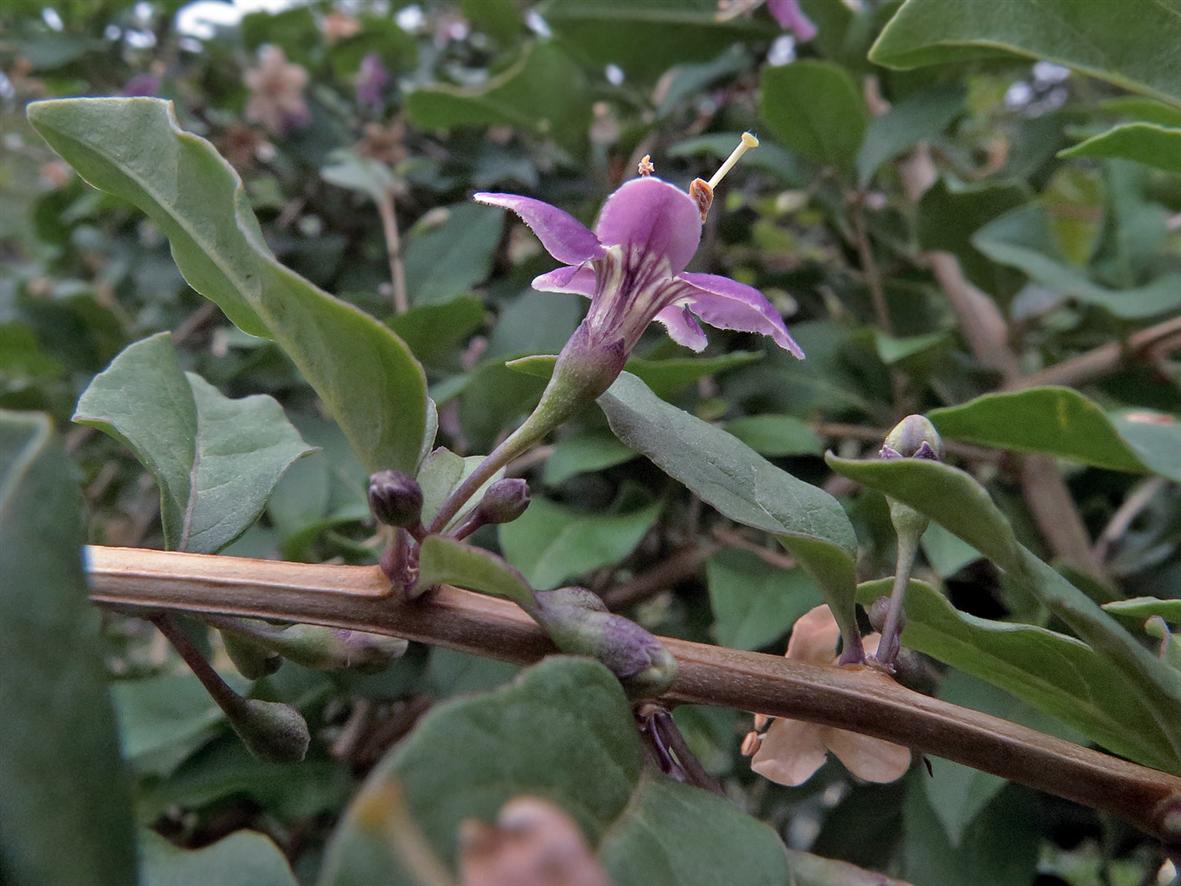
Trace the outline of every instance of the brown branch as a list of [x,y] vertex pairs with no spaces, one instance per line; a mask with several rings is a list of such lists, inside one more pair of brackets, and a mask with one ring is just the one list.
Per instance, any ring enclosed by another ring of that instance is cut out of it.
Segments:
[[1160,348],[1171,350],[1181,349],[1181,315],[1132,333],[1125,342],[1110,342],[1033,373],[1012,379],[1004,386],[1010,390],[1018,390],[1036,386],[1053,385],[1076,386],[1092,382],[1134,362],[1141,357]]
[[[1181,842],[1181,779],[1040,733],[1016,724],[916,693],[869,669],[829,667],[662,637],[679,662],[679,674],[666,698],[671,701],[714,705],[805,720],[864,733],[976,768],[1116,815],[1170,844]],[[447,587],[409,604],[388,595],[388,584],[377,567],[314,565],[132,549],[90,547],[88,557],[93,600],[101,604],[151,613],[169,609],[308,622],[388,634],[514,662],[529,663],[556,650],[523,611],[509,602]]]
[[393,193],[388,189],[384,189],[375,201],[381,221],[388,259],[391,280],[393,307],[396,314],[404,314],[409,308],[408,295]]

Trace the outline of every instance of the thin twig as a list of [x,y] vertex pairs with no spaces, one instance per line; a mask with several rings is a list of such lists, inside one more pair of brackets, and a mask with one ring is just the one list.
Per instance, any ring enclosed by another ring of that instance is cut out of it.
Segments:
[[885,295],[881,274],[872,250],[864,217],[863,202],[861,195],[854,194],[848,201],[850,209],[849,214],[854,236],[854,244],[857,251],[864,281],[870,293],[877,324],[887,335],[893,335],[893,328]]
[[393,191],[386,188],[376,197],[376,204],[381,221],[388,259],[392,289],[393,307],[396,314],[404,314],[409,308],[409,304],[399,231],[397,223]]
[[1113,546],[1120,540],[1136,518],[1159,492],[1169,483],[1165,478],[1157,476],[1145,479],[1136,486],[1114,513],[1096,541],[1093,554],[1097,560],[1106,562]]
[[[809,721],[866,734],[940,756],[1116,815],[1171,844],[1181,843],[1181,779],[1052,737],[1014,723],[918,694],[867,668],[826,666],[662,637],[679,664],[678,676],[666,697],[667,701],[714,705]],[[528,616],[512,603],[446,586],[412,603],[390,597],[388,582],[376,567],[304,564],[146,550],[91,547],[86,550],[94,602],[130,610],[210,612],[320,624],[392,635],[524,664],[556,652],[552,644]]]
[[665,557],[653,567],[635,576],[628,581],[604,590],[601,595],[603,602],[612,610],[624,609],[669,588],[695,575],[703,563],[718,550],[718,546],[706,541],[700,541],[689,545]]
[[1181,315],[1132,333],[1125,342],[1109,342],[1033,373],[1013,379],[1005,387],[1010,390],[1049,385],[1078,386],[1097,380],[1133,363],[1147,353],[1163,348],[1169,351],[1181,349]]

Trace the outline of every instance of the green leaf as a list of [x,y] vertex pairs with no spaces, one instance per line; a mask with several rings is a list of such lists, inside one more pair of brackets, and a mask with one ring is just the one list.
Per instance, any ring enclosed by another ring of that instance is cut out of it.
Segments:
[[[906,622],[902,637],[903,645],[1007,691],[1022,701],[1070,726],[1104,747],[1158,768],[1176,768],[1169,741],[1160,729],[1151,728],[1152,714],[1123,674],[1090,647],[1075,638],[1037,626],[995,621],[957,611],[943,595],[923,581],[911,580],[905,601]],[[857,600],[864,605],[891,592],[891,578],[860,584]]]
[[5,881],[36,886],[67,883],[79,886],[131,886],[137,882],[130,788],[120,756],[116,722],[108,692],[100,642],[98,614],[89,603],[81,553],[84,540],[81,497],[73,478],[73,469],[45,416],[0,411],[0,630],[0,707],[7,717],[0,749],[0,863]]
[[579,474],[602,470],[632,460],[636,454],[607,432],[592,432],[560,439],[545,464],[542,481],[548,485],[558,485]]
[[1181,273],[1163,273],[1145,285],[1118,290],[1093,282],[1084,271],[1069,264],[1054,237],[1045,207],[1037,202],[1013,210],[987,224],[972,237],[972,243],[981,252],[997,263],[1017,269],[1042,286],[1085,303],[1101,307],[1117,317],[1127,319],[1142,319],[1174,310],[1181,305]]
[[202,849],[186,850],[175,846],[153,831],[145,829],[140,832],[144,871],[143,886],[203,886],[214,883],[224,886],[297,886],[297,882],[284,855],[272,841],[261,833],[239,830]]
[[168,549],[212,554],[232,542],[257,520],[284,471],[296,460],[316,450],[306,444],[273,398],[261,394],[231,401],[197,375],[182,372],[169,333],[161,333],[127,347],[104,372],[95,377],[80,399],[73,421],[99,429],[129,446],[156,478],[161,491],[161,515]]
[[477,87],[461,87],[442,84],[423,87],[408,93],[405,103],[406,113],[413,124],[423,129],[446,129],[466,126],[507,125],[539,136],[552,138],[574,151],[585,145],[585,133],[590,117],[590,104],[585,76],[566,54],[551,43],[535,43],[526,47],[512,65]]
[[938,136],[964,109],[965,89],[960,83],[938,83],[909,94],[891,107],[886,113],[873,118],[870,122],[856,159],[858,181],[862,186],[867,185],[882,164],[897,157],[918,143]]
[[599,567],[618,563],[634,550],[659,516],[661,503],[657,502],[629,513],[606,515],[579,512],[544,499],[534,498],[522,517],[499,527],[499,540],[506,559],[520,570],[531,585],[541,591],[557,587],[566,579],[581,576]]
[[1129,123],[1101,133],[1062,151],[1058,151],[1058,157],[1113,157],[1132,161],[1169,172],[1181,172],[1181,130],[1151,123]]
[[525,30],[522,12],[513,0],[461,0],[461,9],[464,15],[478,28],[482,29],[502,43],[510,42]]
[[[112,694],[119,715],[124,753],[136,772],[147,775],[168,776],[186,759],[215,735],[225,722],[225,716],[193,674],[186,673],[115,682]],[[227,681],[235,691],[245,690],[249,684],[234,675],[228,675]]]
[[927,778],[926,774],[915,772],[908,781],[904,812],[904,870],[907,878],[917,884],[938,884],[942,886],[976,886],[985,882],[991,886],[1027,886],[1036,879],[1038,857],[1044,825],[1033,795],[1014,786],[1008,787],[992,799],[966,830],[958,844],[953,844],[945,833],[925,791],[920,788],[917,781]]
[[719,24],[716,17],[717,7],[714,0],[551,0],[540,8],[541,15],[561,42],[588,61],[598,66],[617,64],[631,78],[642,80],[655,78],[673,65],[708,61],[733,45],[773,34],[767,27],[742,18]]
[[950,252],[958,258],[967,276],[988,293],[1012,293],[1020,282],[1020,276],[1006,267],[998,266],[974,246],[971,237],[988,222],[1029,201],[1032,195],[1027,183],[1017,180],[964,184],[944,178],[936,182],[922,197],[918,205],[917,234],[919,245],[926,250],[940,250]]
[[864,103],[853,79],[844,68],[828,62],[800,61],[793,64],[763,69],[760,115],[780,142],[812,161],[834,167],[845,173],[851,173],[865,134],[866,114]]
[[[396,789],[435,853],[452,866],[456,860],[459,823],[468,817],[492,821],[503,804],[516,796],[533,795],[557,804],[572,816],[618,886],[692,886],[725,882],[741,886],[785,882],[788,875],[783,847],[772,831],[718,796],[646,772],[628,701],[614,676],[605,667],[585,659],[554,657],[529,669],[510,685],[486,695],[439,704],[422,719],[409,739],[397,746],[375,769],[362,792]],[[395,851],[366,819],[362,802],[351,807],[329,844],[320,886],[414,882],[394,861]]]
[[440,220],[439,225],[423,230],[413,229],[408,233],[404,251],[404,260],[407,290],[413,306],[444,304],[466,293],[488,277],[504,226],[504,214],[501,210],[472,203],[462,203],[432,211],[429,217]]
[[485,309],[481,300],[474,297],[461,297],[450,300],[444,304],[425,304],[413,306],[405,313],[391,318],[388,323],[421,361],[431,364],[440,363],[455,357],[463,342],[484,323]]
[[1073,389],[1062,387],[1040,387],[1009,393],[986,394],[964,404],[932,410],[928,416],[943,436],[972,443],[1021,451],[1045,453],[1099,467],[1136,473],[1154,472],[1181,483],[1181,424],[1158,425],[1110,417],[1095,403]]
[[844,633],[855,630],[853,601],[857,544],[853,528],[840,504],[829,494],[778,469],[731,434],[661,400],[637,378],[626,371],[598,401],[614,433],[626,445],[645,456],[729,519],[773,534],[817,580]]
[[277,262],[267,247],[238,175],[207,141],[178,129],[170,103],[152,99],[67,99],[34,103],[28,107],[29,122],[92,186],[127,199],[145,212],[170,238],[176,263],[191,287],[217,303],[244,332],[275,338],[322,400],[369,471],[387,468],[412,471],[419,460],[427,425],[426,383],[422,368],[392,331],[357,309],[328,295]]
[[[416,478],[423,490],[423,504],[421,520],[424,525],[429,525],[450,493],[483,462],[483,456],[460,457],[444,447],[434,449],[424,460]],[[459,510],[449,523],[448,527],[455,526],[478,505],[488,486],[504,476],[503,468],[494,473]]]
[[1176,758],[1169,769],[1181,769],[1181,694],[1181,676],[1155,658],[1090,598],[1017,542],[1009,522],[973,477],[951,466],[924,459],[858,461],[838,458],[830,453],[826,461],[839,473],[913,507],[939,523],[990,558],[1124,675],[1131,689],[1147,707],[1174,750]]
[[725,429],[759,454],[770,457],[781,457],[803,455],[823,455],[824,446],[810,425],[797,417],[789,415],[766,414],[740,417],[725,423]]
[[420,550],[419,575],[419,586],[424,588],[445,583],[514,601],[528,610],[533,607],[534,600],[533,591],[519,571],[491,552],[443,536],[431,535],[424,540]]
[[1181,19],[1172,0],[1126,0],[1120,3],[1105,3],[1088,0],[1041,0],[1035,3],[982,3],[971,0],[908,0],[884,29],[870,52],[870,61],[887,67],[906,68],[976,58],[1002,51],[1062,64],[1136,92],[1152,95],[1174,104],[1181,104],[1181,71],[1163,61],[1162,53],[1151,48],[1171,47],[1181,41]]
[[758,362],[764,358],[764,351],[731,351],[714,357],[679,357],[659,359],[630,358],[626,366],[627,371],[637,376],[659,396],[666,397],[674,395],[700,379],[719,374],[725,371]]
[[725,550],[707,560],[707,579],[711,607],[715,619],[713,633],[720,645],[733,648],[755,650],[768,646],[783,637],[800,616],[823,602],[814,581],[801,569],[776,569],[751,551]]
[[954,575],[967,565],[981,559],[982,555],[975,549],[936,523],[930,525],[921,540],[922,549],[927,561],[940,577],[945,579]]
[[[1007,782],[999,776],[936,757],[928,760],[932,770],[931,778],[921,779],[931,807],[942,824],[952,846],[959,846],[968,827],[1003,787]],[[1006,692],[959,672],[953,671],[943,679],[936,695],[941,700],[993,715],[1047,733],[1070,739],[1071,735],[1060,723],[1038,712]]]
[[1104,610],[1117,617],[1127,618],[1140,623],[1154,616],[1158,616],[1173,624],[1181,624],[1181,599],[1160,599],[1152,597],[1138,597],[1115,601],[1103,605]]

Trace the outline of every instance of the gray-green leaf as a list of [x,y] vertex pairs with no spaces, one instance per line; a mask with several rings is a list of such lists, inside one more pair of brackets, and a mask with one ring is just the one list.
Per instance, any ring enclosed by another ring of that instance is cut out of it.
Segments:
[[[725,882],[739,886],[787,882],[788,872],[783,846],[772,831],[719,797],[646,772],[629,704],[618,682],[604,666],[581,658],[553,657],[527,670],[512,684],[485,695],[438,705],[422,720],[411,737],[392,751],[370,776],[366,789],[396,784],[409,814],[438,856],[452,864],[457,856],[458,823],[471,816],[491,822],[504,802],[524,794],[546,798],[570,813],[618,886],[692,886]],[[330,844],[319,886],[347,886],[376,883],[400,884],[413,882],[394,860],[394,848],[384,842],[355,807],[347,813]]]
[[282,474],[293,461],[315,450],[304,442],[273,397],[256,395],[232,401],[195,374],[182,372],[168,333],[161,333],[127,347],[104,372],[97,375],[80,399],[73,420],[99,429],[129,446],[159,482],[164,538],[169,549],[203,553],[214,553],[232,542],[256,521]]
[[780,470],[731,434],[660,399],[636,377],[625,372],[598,401],[614,433],[626,445],[645,456],[729,519],[774,535],[816,579],[846,637],[856,629],[854,615],[856,535],[841,505],[831,495]]
[[0,411],[0,630],[0,708],[7,718],[0,750],[0,865],[5,881],[30,886],[133,886],[137,881],[130,788],[120,756],[116,724],[99,643],[99,618],[88,602],[81,552],[84,539],[81,496],[72,478],[72,469],[45,416]]
[[327,294],[282,265],[272,256],[248,203],[240,177],[207,141],[179,129],[169,103],[154,99],[64,99],[30,104],[27,117],[40,134],[93,186],[135,203],[168,235],[179,270],[194,289],[217,303],[244,332],[275,339],[315,390],[369,471],[389,468],[412,472],[422,451],[428,413],[425,374],[409,350],[392,331],[358,309]]

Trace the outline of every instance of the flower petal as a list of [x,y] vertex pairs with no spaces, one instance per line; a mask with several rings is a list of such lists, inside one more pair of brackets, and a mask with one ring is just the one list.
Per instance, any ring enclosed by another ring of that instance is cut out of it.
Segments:
[[839,628],[827,605],[823,604],[810,610],[796,620],[792,627],[786,654],[789,659],[817,664],[832,664],[840,634]]
[[778,345],[802,360],[805,355],[788,331],[781,316],[762,293],[755,288],[723,276],[697,273],[682,273],[679,278],[690,287],[686,293],[692,311],[703,320],[717,328],[759,333],[770,336]]
[[822,739],[822,727],[815,724],[789,719],[776,719],[769,728],[759,749],[752,758],[751,767],[753,771],[774,782],[788,786],[797,786],[808,780],[825,762],[826,752]]
[[631,247],[655,258],[666,257],[674,275],[679,274],[688,265],[699,245],[702,227],[699,207],[686,192],[658,178],[648,176],[630,180],[617,189],[605,202],[594,231],[603,244]]
[[822,739],[827,748],[832,751],[851,773],[864,780],[879,783],[892,782],[902,777],[909,769],[911,762],[911,753],[908,748],[876,738],[834,728],[823,728]]
[[664,325],[669,335],[676,343],[689,348],[696,352],[703,351],[707,344],[707,337],[697,321],[686,307],[671,305],[658,312],[654,319]]
[[547,292],[572,293],[590,297],[595,293],[596,277],[594,268],[586,265],[561,267],[538,276],[532,281],[532,287],[539,291]]
[[767,6],[769,11],[782,28],[791,30],[798,41],[802,43],[811,41],[818,33],[817,27],[801,9],[798,0],[768,0]]
[[530,227],[546,249],[555,259],[569,265],[575,265],[600,256],[603,250],[599,241],[587,227],[567,212],[543,201],[532,198],[510,194],[480,192],[472,196],[476,202],[508,209],[514,212]]

